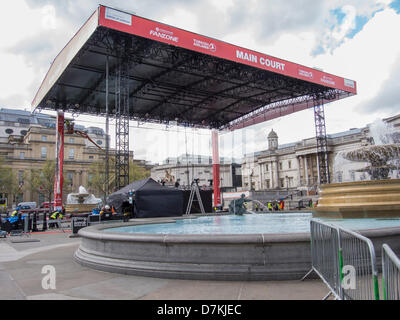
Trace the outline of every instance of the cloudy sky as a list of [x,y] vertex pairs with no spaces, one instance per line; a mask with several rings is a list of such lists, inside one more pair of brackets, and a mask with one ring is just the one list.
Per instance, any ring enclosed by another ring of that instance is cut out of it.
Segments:
[[[378,119],[400,114],[400,42],[397,37],[400,26],[400,0],[295,0],[289,1],[267,0],[151,0],[111,1],[103,0],[102,4],[130,11],[145,17],[294,62],[311,67],[316,67],[330,73],[357,81],[358,95],[325,106],[327,133],[334,133],[365,125]],[[4,3],[0,15],[1,40],[0,45],[0,107],[31,110],[31,102],[53,59],[98,6],[99,0],[15,0]],[[169,156],[173,157],[183,153],[211,154],[209,132],[205,130],[190,131],[174,127],[156,127],[142,124],[139,129],[132,121],[131,126],[131,148],[135,153],[135,157],[157,162]],[[313,111],[307,110],[230,134],[221,132],[221,155],[239,157],[244,153],[263,150],[267,147],[266,136],[272,128],[279,134],[279,143],[290,143],[315,135]],[[91,119],[80,116],[75,120],[86,126],[95,125],[104,128],[104,118]]]

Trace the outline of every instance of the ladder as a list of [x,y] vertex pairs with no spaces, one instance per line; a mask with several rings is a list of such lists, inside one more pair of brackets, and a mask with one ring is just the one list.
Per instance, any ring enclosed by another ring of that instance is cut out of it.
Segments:
[[195,194],[197,196],[197,200],[199,204],[201,211],[202,214],[205,214],[205,212],[203,204],[201,198],[200,193],[197,182],[195,181],[193,181],[191,185],[191,192],[189,198],[188,205],[186,211],[186,215],[190,214]]

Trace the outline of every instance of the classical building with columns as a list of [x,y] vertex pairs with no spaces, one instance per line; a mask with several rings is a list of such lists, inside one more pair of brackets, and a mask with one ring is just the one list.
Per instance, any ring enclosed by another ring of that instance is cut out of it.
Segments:
[[[278,140],[278,134],[272,129],[268,134],[267,139],[268,149],[245,156],[242,166],[242,177],[243,189],[248,190],[304,190],[308,191],[315,190],[319,183],[319,172],[317,152],[317,143],[315,137],[304,139],[300,141],[283,145],[279,145]],[[371,123],[363,128],[353,128],[347,131],[334,134],[327,135],[328,151],[328,162],[331,182],[339,182],[365,179],[365,173],[355,171],[366,164],[358,163],[349,164],[348,170],[341,170],[341,168],[334,167],[334,160],[340,152],[371,144]],[[386,124],[390,125],[395,132],[395,136],[400,137],[400,114],[383,120]]]

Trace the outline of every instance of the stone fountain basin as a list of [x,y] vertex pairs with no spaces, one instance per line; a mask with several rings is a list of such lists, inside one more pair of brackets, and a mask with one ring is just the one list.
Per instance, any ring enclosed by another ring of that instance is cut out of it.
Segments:
[[[134,275],[164,278],[208,280],[234,280],[238,281],[259,280],[299,280],[311,269],[311,258],[310,233],[265,234],[155,234],[106,232],[110,225],[95,225],[80,230],[81,243],[74,255],[74,260],[85,266],[103,271]],[[400,227],[396,228],[387,228],[363,230],[359,232],[372,240],[376,249],[378,268],[380,267],[380,249],[383,243],[388,243],[395,252],[400,252]],[[139,219],[132,222],[112,225],[116,227],[152,223],[174,223],[177,218],[157,218],[153,219]]]
[[322,185],[318,202],[318,206],[313,210],[313,216],[318,217],[347,218],[369,218],[392,217],[400,217],[400,179],[389,179],[384,180],[360,181]]

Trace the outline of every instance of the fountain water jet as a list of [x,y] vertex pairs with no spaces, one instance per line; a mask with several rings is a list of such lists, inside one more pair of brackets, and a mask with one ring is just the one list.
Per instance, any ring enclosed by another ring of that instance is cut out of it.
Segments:
[[330,184],[321,186],[319,203],[313,215],[319,217],[326,216],[343,218],[382,217],[400,217],[400,179],[390,179],[389,172],[399,167],[392,163],[400,158],[400,144],[395,141],[393,133],[393,128],[382,126],[383,121],[376,121],[370,127],[370,131],[371,141],[378,144],[365,146],[349,151],[340,153],[341,158],[347,160],[355,162],[364,162],[368,164],[366,167],[353,170],[359,172],[366,172],[371,176],[371,181],[358,181]]

